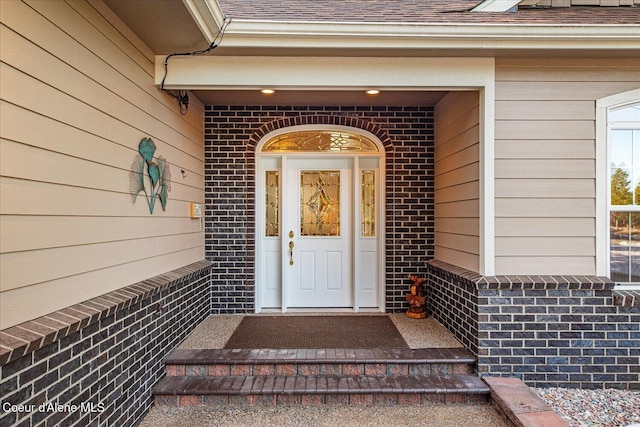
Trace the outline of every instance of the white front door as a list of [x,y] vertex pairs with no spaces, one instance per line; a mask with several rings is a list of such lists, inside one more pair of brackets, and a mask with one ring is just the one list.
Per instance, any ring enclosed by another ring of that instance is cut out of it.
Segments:
[[316,159],[290,158],[283,163],[282,220],[282,279],[286,306],[290,308],[332,308],[353,307],[354,294],[353,259],[353,158]]

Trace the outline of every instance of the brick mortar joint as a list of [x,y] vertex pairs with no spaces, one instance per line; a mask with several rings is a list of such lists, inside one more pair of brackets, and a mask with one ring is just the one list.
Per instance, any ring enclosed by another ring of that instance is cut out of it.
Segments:
[[[11,342],[0,341],[0,366],[4,365],[26,355],[34,352],[52,343],[57,342],[98,322],[104,318],[129,308],[137,303],[177,286],[185,281],[206,277],[210,272],[213,262],[206,260],[202,260],[191,264],[175,269],[73,305],[0,331],[0,339],[7,337],[11,338]],[[52,318],[60,327],[44,326],[52,325]],[[66,321],[50,316],[59,316],[70,320]],[[44,333],[45,329],[51,332]]]

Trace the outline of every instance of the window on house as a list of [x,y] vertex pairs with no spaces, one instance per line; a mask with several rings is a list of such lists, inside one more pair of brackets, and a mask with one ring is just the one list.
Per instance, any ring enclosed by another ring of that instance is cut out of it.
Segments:
[[617,283],[623,285],[640,285],[640,103],[610,110],[608,118],[609,136],[609,170],[610,183],[609,206],[609,221],[610,233],[609,244],[610,278]]

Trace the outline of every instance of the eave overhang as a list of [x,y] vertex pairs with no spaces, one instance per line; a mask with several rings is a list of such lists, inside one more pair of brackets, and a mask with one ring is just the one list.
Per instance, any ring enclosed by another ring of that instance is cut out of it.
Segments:
[[211,44],[215,39],[217,34],[222,28],[225,18],[223,13],[219,5],[216,0],[182,0],[183,3],[207,40]]
[[182,0],[209,42],[213,41],[226,20],[232,20],[227,27],[224,42],[218,51],[228,55],[246,54],[255,55],[262,51],[272,55],[290,55],[293,50],[304,49],[307,56],[311,53],[334,56],[358,54],[358,49],[368,56],[377,50],[385,55],[394,51],[402,52],[395,56],[404,56],[406,52],[420,51],[430,57],[429,51],[439,52],[448,51],[447,56],[454,56],[456,51],[462,56],[468,56],[469,51],[485,51],[499,56],[501,52],[527,52],[556,50],[560,51],[577,50],[599,54],[610,52],[613,56],[618,52],[640,52],[640,26],[631,24],[543,24],[532,22],[508,23],[412,23],[287,21],[244,19],[236,19],[232,16],[226,16],[216,0]]

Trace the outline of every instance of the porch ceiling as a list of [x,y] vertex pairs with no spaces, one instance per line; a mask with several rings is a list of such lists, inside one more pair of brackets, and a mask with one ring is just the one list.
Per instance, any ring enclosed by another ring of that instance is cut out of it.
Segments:
[[363,91],[344,91],[328,90],[324,91],[314,90],[281,90],[271,95],[265,95],[256,90],[195,90],[191,92],[205,104],[210,105],[250,105],[301,106],[308,105],[321,106],[325,105],[336,106],[434,106],[447,92],[445,91],[383,91],[379,94],[374,96],[368,95]]

